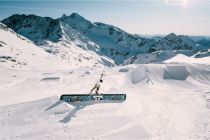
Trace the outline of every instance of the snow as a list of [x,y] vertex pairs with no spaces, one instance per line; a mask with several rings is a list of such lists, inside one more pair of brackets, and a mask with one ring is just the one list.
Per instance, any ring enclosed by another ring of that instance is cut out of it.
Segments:
[[210,57],[209,56],[207,57],[199,58],[189,57],[185,55],[181,54],[179,54],[174,57],[165,61],[167,63],[191,63],[206,64],[210,64]]
[[[10,29],[5,27],[5,30],[4,28],[0,28],[0,41],[3,42],[1,47],[0,48],[0,57],[1,65],[5,66],[6,67],[16,69],[22,69],[20,70],[27,69],[62,69],[69,68],[69,66],[60,59],[57,57],[53,56],[42,49],[33,44],[32,42],[16,33]],[[5,26],[2,23],[1,26]]]
[[[49,70],[56,69],[68,69],[74,67],[87,66],[91,67],[95,67],[114,66],[114,61],[104,56],[100,56],[91,50],[83,49],[77,46],[79,44],[83,44],[80,42],[73,42],[70,44],[66,43],[66,40],[61,41],[56,43],[49,41],[45,41],[48,43],[44,46],[39,47],[29,40],[18,34],[17,34],[12,30],[6,27],[5,25],[1,24],[5,28],[0,28],[0,45],[1,43],[0,52],[0,60],[5,67],[16,69],[38,69],[36,70],[45,69],[51,69]],[[50,52],[50,53],[45,52],[47,51]]]
[[[0,116],[0,139],[41,139],[45,140],[52,139],[135,139],[161,139],[166,140],[170,139],[174,140],[181,139],[209,139],[210,133],[210,112],[209,108],[210,90],[210,68],[208,65],[190,64],[151,64],[143,65],[139,64],[137,65],[130,65],[111,68],[98,68],[94,69],[86,68],[77,68],[66,70],[18,70],[20,71],[11,70],[1,67]],[[91,88],[98,79],[103,71],[105,71],[104,81],[101,91],[104,93],[127,93],[127,100],[124,102],[102,102],[98,101],[69,104],[58,100],[61,94],[77,94],[88,93]]]
[[[111,140],[120,139],[150,139],[154,140],[158,139],[165,140],[189,139],[193,140],[202,139],[210,139],[210,101],[210,68],[208,58],[193,58],[181,55],[176,56],[165,64],[137,64],[114,67],[106,67],[102,65],[110,65],[114,63],[108,58],[104,56],[99,56],[88,49],[85,50],[74,45],[69,46],[62,42],[55,43],[48,42],[49,45],[59,46],[64,45],[65,47],[57,47],[60,52],[56,55],[50,54],[35,45],[30,41],[23,37],[18,35],[8,28],[0,28],[1,48],[0,55],[8,57],[1,57],[0,72],[0,139],[4,140],[27,139],[39,139],[43,140],[60,139],[107,139]],[[97,101],[81,103],[68,104],[59,100],[59,96],[63,94],[81,94],[88,93],[103,72],[105,72],[104,82],[100,90],[104,93],[127,93],[127,98],[125,102],[101,102]],[[76,59],[64,62],[65,59],[59,59],[59,55],[66,56],[70,55]],[[15,65],[17,62],[27,62],[27,65]],[[89,58],[83,60],[84,57]]]
[[[157,56],[160,50],[161,51],[166,54],[169,52],[173,53],[173,51],[187,51],[185,52],[190,51],[189,57],[201,50],[205,52],[209,47],[209,40],[207,39],[197,41],[190,38],[190,36],[178,35],[172,33],[168,35],[160,37],[154,37],[150,38],[146,37],[141,37],[137,35],[130,34],[115,26],[98,22],[93,23],[76,13],[72,13],[72,14],[68,16],[64,14],[61,18],[53,19],[49,17],[42,17],[34,15],[20,15],[16,14],[9,17],[1,21],[6,25],[11,28],[18,33],[35,42],[39,46],[43,48],[47,51],[51,53],[56,54],[65,61],[72,63],[72,60],[69,60],[68,55],[74,55],[75,51],[74,52],[74,48],[81,48],[86,51],[95,52],[89,55],[94,54],[94,57],[97,57],[97,55],[109,57],[111,59],[118,65],[122,64],[126,61],[129,62],[129,58],[135,58],[136,55],[145,57],[144,55],[148,57],[149,54],[153,52],[153,53],[150,59],[155,59],[151,62],[161,62],[167,60],[169,56],[173,57],[175,55],[168,55],[166,59],[162,59]],[[79,59],[77,54],[75,54],[77,57],[72,57],[80,61],[82,57]],[[201,57],[208,55],[207,51],[204,55],[197,55]],[[104,63],[99,58],[96,59],[100,62],[98,63]],[[68,47],[68,49],[59,49],[63,47]],[[150,63],[147,61],[139,61],[141,62]],[[70,49],[71,52],[67,51]]]
[[[100,23],[93,24],[75,13],[68,17],[64,16],[61,18],[67,23],[60,23],[61,33],[62,39],[56,42],[48,40],[44,40],[44,44],[37,46],[31,41],[17,34],[12,30],[0,23],[0,140],[34,140],[38,139],[43,140],[62,139],[70,140],[98,139],[107,140],[126,139],[137,140],[141,139],[148,140],[205,140],[210,139],[210,66],[209,57],[198,58],[190,57],[178,53],[182,50],[166,51],[161,51],[149,54],[140,54],[134,58],[130,58],[124,66],[116,66],[113,60],[99,52],[101,43],[108,47],[115,47],[123,53],[119,55],[114,55],[117,61],[121,61],[126,58],[119,58],[127,51],[131,51],[127,46],[135,44],[135,38],[119,29],[113,26]],[[78,103],[73,103],[69,104],[59,100],[59,97],[63,94],[87,94],[100,77],[101,73],[105,74],[100,91],[105,94],[112,93],[124,93],[128,96],[125,102],[97,101]],[[164,40],[168,39],[169,44],[174,38],[178,43],[181,37],[183,45],[196,43],[185,36],[178,36],[171,34],[161,39],[166,48],[171,47]],[[114,41],[119,38],[118,33],[125,40],[118,43]],[[139,37],[137,43],[150,41]],[[193,50],[184,50],[182,51],[190,56]],[[80,21],[84,21],[77,25],[77,30],[71,26]],[[153,64],[150,62],[161,62],[165,61],[161,64]],[[88,28],[92,28],[86,32],[88,36],[83,33]],[[151,64],[138,64],[143,62]],[[111,30],[111,38],[108,31]],[[124,49],[120,48],[124,45]]]
[[167,50],[163,51],[158,51],[150,53],[144,54],[139,54],[136,56],[131,57],[128,59],[124,61],[123,65],[132,64],[141,64],[158,63],[165,63],[163,62],[169,59],[172,58],[178,54],[183,54],[188,56],[192,56],[194,53],[194,51],[192,50],[176,50],[172,51],[170,50]]

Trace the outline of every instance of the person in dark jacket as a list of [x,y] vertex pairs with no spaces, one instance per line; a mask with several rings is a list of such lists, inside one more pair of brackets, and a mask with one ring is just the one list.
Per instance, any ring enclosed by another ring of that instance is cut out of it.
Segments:
[[99,94],[100,87],[102,82],[103,82],[102,77],[103,79],[104,73],[103,75],[102,73],[100,78],[96,83],[92,89],[91,88],[90,94],[93,94],[94,89],[95,90],[95,94]]

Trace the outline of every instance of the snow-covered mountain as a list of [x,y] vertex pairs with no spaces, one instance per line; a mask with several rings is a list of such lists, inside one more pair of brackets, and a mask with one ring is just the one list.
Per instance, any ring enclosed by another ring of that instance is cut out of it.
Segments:
[[168,35],[163,38],[156,43],[158,44],[156,44],[154,49],[159,50],[189,50],[196,49],[196,42],[189,38],[189,37],[181,35],[179,36],[175,35],[177,34],[172,33]]
[[206,38],[199,40],[198,43],[205,48],[210,48],[210,39]]
[[201,47],[194,41],[187,36],[179,35],[178,37],[176,34],[172,33],[160,39],[155,43],[153,47],[150,48],[149,53],[145,53],[143,54],[141,53],[131,57],[129,59],[125,60],[123,64],[125,65],[130,64],[136,64],[159,63],[171,58],[177,55],[178,54],[183,54],[189,56],[191,56],[197,52],[196,50],[199,50]]
[[143,54],[139,54],[131,57],[124,61],[123,65],[134,64],[142,64],[157,63],[161,63],[168,59],[172,58],[178,54],[183,54],[187,56],[191,56],[195,53],[194,52],[193,50],[165,50],[163,51],[157,51],[149,53]]
[[75,13],[74,13],[69,16],[65,16],[65,15],[60,19],[63,23],[67,24],[81,34],[82,34],[92,41],[100,47],[100,49],[98,53],[105,55],[113,59],[118,64],[122,63],[124,60],[133,55],[139,52],[146,52],[146,51],[151,43],[153,43],[151,40],[139,37],[139,36],[132,35],[114,26],[105,24],[103,23],[95,22],[97,23],[92,23],[86,19]]
[[[34,15],[14,15],[1,21],[16,32],[35,42],[39,46],[43,48],[48,52],[55,54],[59,54],[62,58],[67,59],[72,59],[71,55],[64,57],[64,54],[68,54],[69,48],[72,46],[88,51],[94,52],[98,55],[102,56],[107,59],[109,58],[113,60],[117,64],[128,63],[130,59],[134,60],[139,55],[142,57],[150,55],[152,53],[158,54],[161,51],[165,51],[174,54],[174,55],[168,55],[167,60],[169,56],[170,57],[175,56],[174,51],[181,52],[185,54],[194,55],[204,47],[187,36],[171,34],[157,39],[153,38],[145,38],[138,35],[133,35],[126,32],[114,26],[98,22],[93,23],[76,13],[72,13],[70,16],[64,15],[61,18],[53,19],[49,17],[42,17]],[[160,58],[162,59],[158,59],[154,60],[156,62],[163,61],[166,59]],[[194,53],[188,53],[189,51]],[[66,48],[65,50],[62,48]]]
[[25,15],[21,15],[15,14],[4,20],[2,22],[9,27],[19,34],[24,36],[31,40],[36,42],[37,41],[43,40],[58,41],[61,37],[61,30],[59,20],[56,20],[49,17],[42,17],[34,15],[28,15],[30,16]]
[[[94,51],[87,51],[81,48],[74,44],[70,44],[65,42],[65,40],[55,43],[48,40],[45,45],[40,47],[36,46],[33,42],[22,36],[18,34],[11,29],[4,25],[5,24],[0,23],[0,64],[5,66],[5,67],[17,69],[66,69],[78,66],[87,66],[91,67],[104,66],[113,66],[114,62],[108,58],[101,56],[97,55]],[[46,51],[42,50],[43,47]]]
[[206,40],[210,40],[210,36],[194,36],[190,35],[189,37],[195,41]]
[[58,57],[53,56],[53,55],[46,52],[42,49],[38,47],[32,42],[26,38],[16,33],[12,30],[7,27],[3,24],[0,23],[0,64],[4,66],[5,67],[17,69],[63,69],[71,67],[65,63]]

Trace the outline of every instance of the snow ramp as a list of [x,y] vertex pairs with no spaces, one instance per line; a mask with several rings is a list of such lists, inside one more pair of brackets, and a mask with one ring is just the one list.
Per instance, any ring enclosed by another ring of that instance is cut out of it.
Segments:
[[[129,80],[130,79],[132,85],[140,84],[144,85],[145,84],[156,85],[165,86],[163,85],[173,86],[177,84],[179,84],[177,86],[181,87],[183,86],[178,83],[182,83],[190,85],[204,84],[206,85],[210,84],[210,66],[208,65],[194,64],[160,64],[156,65],[150,64],[146,64],[148,65],[133,65],[128,72],[127,76]],[[121,71],[121,70],[122,69],[118,70]]]
[[186,80],[189,75],[189,73],[186,68],[185,66],[166,66],[166,68],[164,70],[163,79],[180,80]]

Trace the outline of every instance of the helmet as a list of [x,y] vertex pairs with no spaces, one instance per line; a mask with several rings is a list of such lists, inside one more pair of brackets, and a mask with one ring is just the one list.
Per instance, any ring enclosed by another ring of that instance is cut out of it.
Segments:
[[101,84],[103,81],[101,78],[100,80]]

